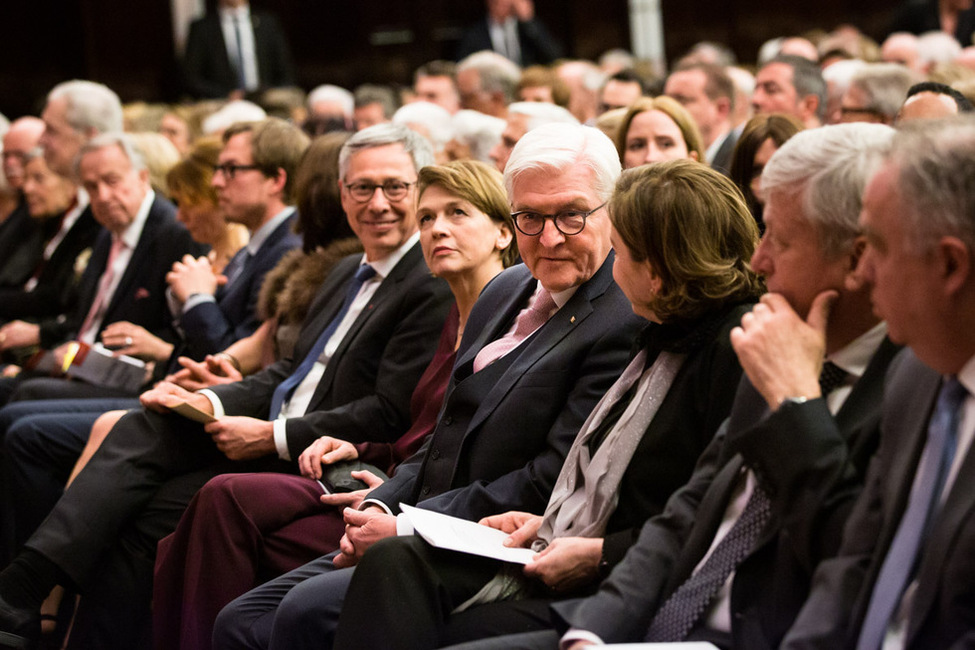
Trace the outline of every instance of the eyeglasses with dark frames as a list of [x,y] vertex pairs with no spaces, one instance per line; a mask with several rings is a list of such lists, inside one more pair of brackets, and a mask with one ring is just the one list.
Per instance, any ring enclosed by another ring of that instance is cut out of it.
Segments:
[[256,170],[262,169],[261,166],[252,164],[250,165],[242,165],[231,163],[224,163],[212,166],[214,174],[221,173],[229,180],[233,180],[239,171]]
[[544,229],[545,221],[551,219],[557,230],[565,236],[570,236],[580,233],[584,228],[588,217],[605,206],[606,202],[589,211],[569,210],[550,215],[538,213],[533,211],[520,211],[510,214],[517,229],[527,236],[538,236]]
[[366,202],[371,200],[375,193],[376,189],[381,189],[387,200],[392,201],[398,201],[403,199],[407,196],[410,186],[415,185],[415,182],[396,181],[392,180],[379,184],[360,182],[344,184],[353,199],[359,202]]

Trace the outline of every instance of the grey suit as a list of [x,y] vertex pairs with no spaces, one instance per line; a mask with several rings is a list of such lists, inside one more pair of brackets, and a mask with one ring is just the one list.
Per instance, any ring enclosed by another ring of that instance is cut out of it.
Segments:
[[[909,349],[900,354],[892,367],[885,390],[880,449],[871,466],[865,490],[856,503],[849,520],[838,557],[823,562],[816,571],[813,591],[781,647],[791,649],[855,647],[875,581],[903,514],[927,434],[928,421],[943,378],[920,362]],[[911,606],[904,648],[910,650],[975,647],[975,454],[970,449],[940,510],[932,522],[917,571],[918,587]]]

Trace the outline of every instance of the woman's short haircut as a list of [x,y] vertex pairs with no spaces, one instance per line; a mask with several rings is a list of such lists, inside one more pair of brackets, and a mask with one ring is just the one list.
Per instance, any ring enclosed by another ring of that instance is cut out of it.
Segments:
[[257,165],[266,176],[275,177],[281,169],[287,174],[282,198],[285,203],[290,203],[293,197],[294,179],[298,164],[310,141],[307,135],[296,126],[279,118],[268,118],[259,122],[245,122],[234,124],[223,133],[224,144],[232,137],[242,133],[251,133],[251,152],[253,164]]
[[749,261],[758,243],[758,230],[740,192],[728,178],[705,165],[691,160],[673,160],[623,171],[609,205],[609,216],[620,240],[637,262],[648,261],[662,281],[662,286],[649,307],[663,322],[676,322],[696,319],[724,305],[758,297],[763,291],[763,282],[750,268]]
[[678,102],[670,97],[662,95],[654,98],[645,97],[639,98],[630,106],[619,127],[616,139],[616,145],[620,161],[623,161],[626,149],[626,142],[628,131],[633,120],[638,114],[648,111],[657,110],[667,115],[679,128],[689,153],[696,152],[698,161],[704,161],[704,152],[703,139],[697,126],[689,112]]
[[559,174],[576,164],[584,165],[593,172],[593,187],[600,200],[608,200],[621,170],[621,164],[612,141],[596,128],[563,123],[550,123],[538,127],[525,134],[514,147],[505,168],[504,175],[505,187],[510,201],[515,179],[523,173],[543,171]]
[[212,135],[198,139],[189,155],[170,169],[166,177],[166,181],[171,195],[181,204],[195,206],[205,204],[216,205],[218,201],[215,189],[211,185],[214,167],[217,163],[222,146],[220,140]]
[[514,225],[500,173],[493,167],[479,161],[469,160],[459,160],[442,165],[424,167],[420,172],[417,183],[417,203],[421,199],[424,192],[432,186],[439,187],[449,194],[469,203],[489,217],[493,221],[504,224],[512,235],[512,240],[508,247],[501,251],[501,260],[505,267],[513,265],[518,259]]

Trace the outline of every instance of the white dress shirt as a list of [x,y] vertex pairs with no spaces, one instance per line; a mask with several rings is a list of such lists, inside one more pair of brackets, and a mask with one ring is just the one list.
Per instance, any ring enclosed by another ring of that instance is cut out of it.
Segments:
[[[241,59],[243,60],[243,71],[244,89],[248,91],[258,90],[259,84],[259,79],[254,36],[249,6],[245,4],[237,8],[221,8],[219,11],[221,27],[231,67],[239,73],[238,67]],[[239,26],[240,44],[237,38]]]

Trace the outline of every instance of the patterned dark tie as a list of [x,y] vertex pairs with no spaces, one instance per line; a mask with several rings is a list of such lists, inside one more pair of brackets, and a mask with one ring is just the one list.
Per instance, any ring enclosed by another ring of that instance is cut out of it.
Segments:
[[754,547],[771,514],[771,502],[764,490],[757,484],[750,498],[738,519],[701,568],[683,583],[659,609],[650,625],[645,642],[674,642],[683,641],[698,622],[722,586],[741,561]]
[[848,372],[842,369],[832,362],[827,360],[823,364],[819,380],[822,395],[825,399],[834,390],[845,382],[849,374]]

